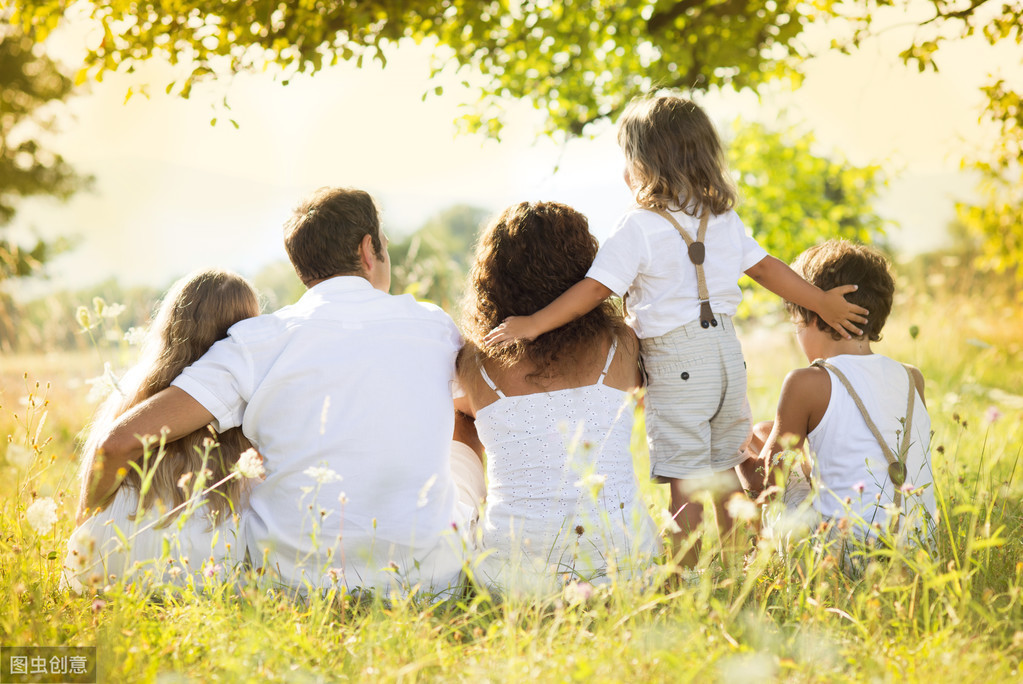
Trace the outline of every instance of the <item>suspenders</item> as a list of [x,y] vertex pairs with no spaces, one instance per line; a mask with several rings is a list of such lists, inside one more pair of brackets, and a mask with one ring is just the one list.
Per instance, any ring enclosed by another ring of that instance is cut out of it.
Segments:
[[664,209],[656,208],[649,208],[670,222],[686,243],[690,260],[695,265],[697,277],[698,294],[700,301],[700,317],[701,327],[706,328],[719,325],[712,311],[703,265],[706,257],[705,239],[709,215],[705,210],[701,217],[696,241],[694,241],[671,214]]
[[[817,359],[810,365],[826,369],[836,376],[850,395],[882,451],[888,464],[888,475],[894,486],[893,500],[896,507],[901,511],[902,503],[902,494],[901,487],[905,483],[907,475],[906,459],[910,443],[910,436],[915,400],[916,383],[908,367],[904,366],[909,378],[909,393],[902,438],[897,455],[893,452],[884,439],[876,425],[868,414],[862,400],[853,388],[847,377],[843,373],[823,359]],[[898,518],[893,529],[898,530]]]

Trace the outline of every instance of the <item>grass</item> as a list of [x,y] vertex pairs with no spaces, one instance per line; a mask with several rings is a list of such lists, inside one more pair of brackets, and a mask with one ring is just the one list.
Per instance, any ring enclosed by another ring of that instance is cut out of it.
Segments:
[[[935,433],[933,456],[942,532],[938,557],[912,556],[873,566],[861,581],[852,582],[835,571],[833,559],[806,551],[785,559],[763,548],[743,565],[713,568],[695,585],[673,590],[625,585],[598,588],[588,600],[562,593],[535,601],[510,600],[499,603],[479,595],[428,607],[416,600],[354,602],[336,595],[300,601],[243,585],[242,589],[184,590],[158,598],[116,584],[97,597],[77,597],[59,590],[60,568],[71,523],[75,490],[74,436],[92,414],[81,379],[100,374],[101,364],[94,353],[5,357],[0,372],[0,455],[0,594],[8,598],[0,612],[2,645],[97,646],[101,681],[598,681],[799,681],[1018,681],[1023,647],[1023,456],[1023,364],[1018,353],[1023,334],[1023,318],[1014,312],[982,311],[978,305],[919,296],[901,303],[876,351],[919,365],[928,381],[928,403]],[[750,393],[756,419],[770,418],[780,382],[788,370],[804,363],[786,326],[768,331],[748,324],[742,334],[750,369]],[[48,534],[35,533],[24,517],[34,497],[54,496],[60,518]],[[637,434],[634,451],[643,492],[655,510],[665,503],[664,489],[645,481],[646,448]],[[34,456],[30,466],[12,464],[27,450]]]

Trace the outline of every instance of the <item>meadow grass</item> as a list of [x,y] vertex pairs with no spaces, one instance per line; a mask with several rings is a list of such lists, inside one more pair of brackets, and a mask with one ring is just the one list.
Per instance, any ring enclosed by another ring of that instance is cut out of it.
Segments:
[[[115,582],[96,596],[75,596],[60,589],[61,570],[77,492],[74,438],[92,412],[81,378],[97,375],[102,367],[94,353],[5,356],[0,374],[0,455],[0,531],[0,592],[7,598],[0,614],[0,637],[4,646],[98,646],[100,681],[598,681],[801,681],[1018,681],[1023,645],[1023,526],[1021,442],[1023,432],[1023,365],[1018,356],[1023,320],[1017,313],[981,312],[979,305],[919,297],[899,304],[876,351],[918,365],[924,372],[934,433],[932,453],[941,532],[937,555],[918,553],[871,565],[863,578],[854,582],[836,571],[834,558],[808,548],[782,558],[768,545],[725,563],[712,542],[705,545],[705,571],[694,585],[670,590],[659,583],[596,586],[588,596],[565,592],[535,600],[496,600],[481,593],[430,605],[413,598],[359,600],[334,594],[301,600],[267,591],[252,582],[153,594]],[[786,325],[768,331],[748,323],[742,335],[750,370],[750,393],[756,419],[770,419],[781,380],[790,369],[804,364]],[[643,492],[655,513],[665,505],[666,491],[646,480],[646,451],[638,423],[633,450]],[[27,523],[26,510],[36,497],[55,497],[59,520],[43,535]]]

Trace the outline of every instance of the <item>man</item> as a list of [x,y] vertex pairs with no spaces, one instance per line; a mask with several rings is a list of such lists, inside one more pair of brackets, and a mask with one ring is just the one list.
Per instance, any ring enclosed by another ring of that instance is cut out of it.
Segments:
[[[307,291],[295,305],[233,325],[227,336],[162,392],[122,416],[101,446],[105,467],[93,480],[91,506],[116,484],[116,470],[142,453],[139,437],[167,431],[169,441],[209,423],[220,431],[239,425],[263,457],[267,478],[253,488],[241,531],[253,565],[293,587],[325,587],[337,581],[347,586],[383,589],[418,584],[438,592],[458,581],[464,539],[455,531],[469,531],[484,491],[480,452],[450,438],[455,430],[451,388],[460,336],[450,317],[438,308],[404,296],[389,296],[390,262],[375,205],[368,193],[350,189],[322,189],[298,207],[285,226],[285,248]],[[470,442],[475,433],[471,426],[459,424],[456,429]]]

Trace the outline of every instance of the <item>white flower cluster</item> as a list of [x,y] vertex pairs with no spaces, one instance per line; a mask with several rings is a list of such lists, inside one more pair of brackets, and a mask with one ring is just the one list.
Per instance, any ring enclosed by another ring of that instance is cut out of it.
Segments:
[[737,492],[728,499],[725,505],[727,512],[732,519],[742,521],[751,521],[758,517],[759,513],[759,507],[744,494]]
[[310,477],[319,484],[324,484],[341,481],[342,477],[336,472],[324,466],[309,467],[302,473]]
[[254,448],[250,448],[241,454],[234,469],[245,478],[252,479],[259,479],[264,477],[266,473],[261,456]]
[[579,480],[574,483],[576,487],[588,490],[594,496],[602,490],[608,476],[594,473],[588,473]]
[[26,519],[29,524],[38,534],[43,535],[47,534],[58,520],[57,512],[57,503],[50,497],[44,497],[38,499],[31,504],[26,511]]
[[85,384],[90,385],[90,389],[86,400],[91,403],[98,403],[104,399],[113,392],[121,392],[118,380],[109,362],[104,362],[104,373],[99,376],[85,380]]

